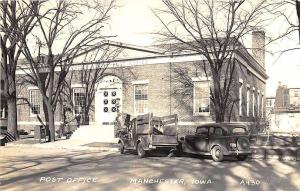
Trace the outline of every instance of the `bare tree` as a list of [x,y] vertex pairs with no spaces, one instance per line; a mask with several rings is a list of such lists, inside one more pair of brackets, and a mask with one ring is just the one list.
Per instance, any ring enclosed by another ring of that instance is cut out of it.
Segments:
[[[277,31],[276,30],[277,34],[275,34],[271,37],[269,37],[269,41],[268,44],[270,44],[276,41],[280,40],[284,38],[288,38],[296,32],[297,34],[298,32],[299,40],[300,42],[300,1],[298,0],[280,0],[278,1],[274,1],[270,9],[268,9],[269,12],[277,22],[281,22],[282,23],[282,27]],[[284,50],[280,50],[281,54],[288,51],[295,50],[299,49],[299,47],[292,47]],[[294,9],[296,11],[291,11]]]
[[[94,111],[94,108],[92,104],[94,100],[96,91],[98,87],[100,80],[108,73],[115,73],[117,69],[115,64],[110,62],[119,55],[123,48],[121,48],[110,46],[109,41],[104,41],[99,44],[96,49],[90,50],[84,54],[83,63],[79,66],[80,70],[73,70],[69,72],[69,77],[65,81],[65,86],[62,95],[61,101],[66,104],[73,109],[74,113],[81,115],[82,121],[85,124],[89,124],[89,120],[90,110]],[[82,95],[80,100],[74,100],[74,90],[71,85],[72,82],[77,81],[83,85],[80,89],[83,91],[79,92]],[[75,106],[74,102],[78,102]]]
[[41,2],[37,1],[26,1],[21,0],[19,1],[0,1],[0,8],[1,12],[0,19],[0,27],[1,59],[1,75],[3,75],[4,83],[4,96],[7,101],[8,111],[8,121],[7,123],[8,131],[14,138],[18,139],[17,126],[17,108],[16,103],[17,99],[16,94],[16,81],[15,76],[17,65],[18,60],[21,53],[22,48],[24,44],[22,38],[27,36],[32,30],[34,27],[36,20],[34,15],[38,12],[38,9]]
[[[109,12],[114,6],[114,0],[110,1],[94,1],[90,3],[77,1],[51,1],[47,2],[46,6],[41,7],[41,13],[35,15],[38,23],[36,32],[32,39],[27,38],[23,38],[24,47],[23,52],[28,63],[29,71],[27,74],[27,81],[38,87],[42,96],[45,116],[46,126],[50,133],[49,137],[50,141],[55,141],[55,132],[54,115],[61,92],[63,87],[64,81],[75,58],[87,50],[97,45],[99,41],[103,40],[102,30],[109,17]],[[30,44],[30,40],[34,40],[36,44]]]
[[255,2],[244,0],[230,0],[226,1],[220,0],[184,0],[180,1],[164,0],[165,9],[156,10],[155,13],[163,26],[163,30],[158,33],[165,41],[167,40],[174,44],[175,43],[176,49],[190,51],[204,56],[206,59],[205,63],[199,62],[204,71],[206,77],[212,79],[212,85],[210,88],[210,97],[213,107],[216,121],[220,122],[225,120],[226,109],[231,108],[230,105],[234,99],[231,91],[233,90],[236,71],[236,65],[234,57],[236,50],[244,48],[240,42],[248,34],[255,30],[261,30],[260,26],[265,22],[261,17],[269,7],[271,5],[265,0]]

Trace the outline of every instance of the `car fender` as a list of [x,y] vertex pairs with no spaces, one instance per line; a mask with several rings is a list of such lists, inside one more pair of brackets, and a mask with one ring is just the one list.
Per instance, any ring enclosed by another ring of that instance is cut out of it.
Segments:
[[213,143],[210,145],[210,152],[213,148],[213,147],[217,146],[221,147],[224,154],[224,155],[228,155],[229,154],[228,150],[224,145],[217,142]]
[[118,140],[118,144],[122,144],[125,145],[123,139],[119,138]]
[[141,137],[138,138],[137,143],[136,145],[140,144],[138,143],[142,144],[144,150],[149,150],[149,145],[146,137],[141,136]]

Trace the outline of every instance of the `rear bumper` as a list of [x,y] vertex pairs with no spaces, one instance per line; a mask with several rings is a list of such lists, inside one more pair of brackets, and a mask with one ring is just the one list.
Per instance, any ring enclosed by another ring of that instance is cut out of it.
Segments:
[[175,148],[179,145],[177,144],[156,144],[154,145],[149,145],[149,150],[161,149],[160,148],[162,149],[165,148]]

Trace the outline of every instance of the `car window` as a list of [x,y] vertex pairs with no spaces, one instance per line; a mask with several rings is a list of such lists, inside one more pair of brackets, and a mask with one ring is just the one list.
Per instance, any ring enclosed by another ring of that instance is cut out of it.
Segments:
[[200,127],[202,128],[197,128],[196,134],[207,135],[208,133],[208,128],[206,127]]
[[232,133],[235,134],[247,134],[247,130],[243,127],[236,127],[232,129]]
[[214,132],[215,135],[222,135],[223,133],[221,128],[216,128]]

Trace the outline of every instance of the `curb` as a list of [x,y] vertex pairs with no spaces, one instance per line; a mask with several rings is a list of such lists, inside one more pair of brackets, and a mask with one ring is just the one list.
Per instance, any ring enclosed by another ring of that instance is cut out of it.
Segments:
[[254,146],[256,147],[251,147],[251,149],[252,153],[250,157],[252,158],[259,159],[269,159],[288,160],[300,160],[300,148],[298,147],[288,147],[284,148],[280,147],[276,147],[264,146],[260,147]]
[[54,145],[56,146],[51,145],[35,144],[8,144],[4,147],[13,147],[30,148],[42,148],[55,149],[59,149],[76,150],[81,150],[98,151],[111,151],[113,152],[118,151],[118,148],[104,147],[97,147],[79,146],[62,146]]

